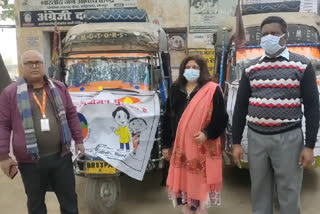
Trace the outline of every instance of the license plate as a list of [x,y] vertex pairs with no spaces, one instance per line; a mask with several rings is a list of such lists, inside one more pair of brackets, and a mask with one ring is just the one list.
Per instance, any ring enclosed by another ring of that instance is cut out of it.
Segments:
[[86,161],[86,167],[85,172],[88,174],[116,174],[116,169],[109,164],[104,161]]

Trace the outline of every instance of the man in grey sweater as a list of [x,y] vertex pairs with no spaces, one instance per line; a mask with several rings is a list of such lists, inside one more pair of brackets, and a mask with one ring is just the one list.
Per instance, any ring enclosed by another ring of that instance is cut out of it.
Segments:
[[[280,205],[280,214],[301,214],[300,196],[303,174],[303,168],[311,168],[313,161],[313,151],[319,126],[319,98],[314,70],[310,62],[306,57],[288,51],[286,44],[288,36],[286,21],[279,17],[270,16],[261,23],[261,45],[264,50],[264,55],[253,60],[247,65],[241,78],[234,112],[232,132],[233,140],[233,155],[235,162],[239,165],[243,152],[240,144],[247,119],[248,131],[248,157],[251,180],[251,191],[253,214],[273,214],[273,201],[274,185],[276,184],[278,197]],[[301,125],[303,115],[306,119],[306,127],[305,146]],[[304,104],[304,111],[301,110]]]

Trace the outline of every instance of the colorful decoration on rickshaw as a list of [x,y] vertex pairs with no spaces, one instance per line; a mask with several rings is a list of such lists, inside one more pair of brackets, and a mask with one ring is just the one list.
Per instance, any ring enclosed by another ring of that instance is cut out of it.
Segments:
[[79,113],[78,112],[78,116],[80,121],[81,127],[83,134],[84,139],[86,139],[88,135],[88,124],[87,120],[83,114]]
[[115,81],[103,82],[99,81],[101,82],[93,82],[89,84],[82,85],[78,87],[70,87],[68,88],[69,92],[94,92],[101,91],[108,88],[131,89],[136,90],[149,90],[149,86],[144,84],[141,84],[132,86],[131,87],[129,83],[124,83],[121,81]]
[[129,96],[121,98],[119,100],[120,103],[124,103],[124,104],[128,103],[126,104],[131,104],[140,103],[141,101],[141,100],[135,97],[130,97],[132,96],[128,97]]

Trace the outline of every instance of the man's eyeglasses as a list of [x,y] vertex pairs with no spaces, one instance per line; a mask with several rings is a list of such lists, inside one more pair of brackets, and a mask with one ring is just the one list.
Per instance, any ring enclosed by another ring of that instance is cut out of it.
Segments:
[[23,65],[30,68],[34,67],[35,64],[35,67],[38,67],[42,65],[44,63],[41,61],[27,61],[29,62],[24,62]]

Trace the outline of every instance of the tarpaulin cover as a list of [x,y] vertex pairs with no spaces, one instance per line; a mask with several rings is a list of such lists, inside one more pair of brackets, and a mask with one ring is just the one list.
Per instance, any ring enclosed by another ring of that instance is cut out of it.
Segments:
[[152,23],[146,22],[137,22],[129,24],[125,22],[114,22],[112,23],[91,23],[81,24],[73,27],[69,30],[65,39],[65,45],[64,43],[63,53],[78,52],[97,52],[120,51],[122,52],[127,51],[167,51],[168,47],[166,34],[162,28]]

